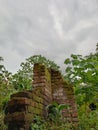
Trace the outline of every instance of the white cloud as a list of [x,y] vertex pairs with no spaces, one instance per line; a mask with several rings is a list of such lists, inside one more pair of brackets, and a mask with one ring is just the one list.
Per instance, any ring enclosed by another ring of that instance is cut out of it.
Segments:
[[58,36],[62,39],[64,39],[64,33],[62,24],[62,20],[60,16],[57,8],[53,5],[51,5],[50,8],[50,14],[52,15],[54,26],[55,29],[58,34]]
[[98,0],[43,0],[35,0],[37,1],[31,0],[16,0],[18,1],[10,0],[0,0],[0,55],[4,57],[6,66],[10,71],[14,71],[14,72],[19,68],[19,64],[26,58],[32,55],[37,54],[41,54],[51,59],[56,60],[54,61],[62,66],[63,61],[64,62],[65,58],[69,57],[71,53],[80,53],[84,55],[88,54],[90,51],[94,51],[95,49],[96,44],[98,41],[98,35],[97,37],[98,31]]

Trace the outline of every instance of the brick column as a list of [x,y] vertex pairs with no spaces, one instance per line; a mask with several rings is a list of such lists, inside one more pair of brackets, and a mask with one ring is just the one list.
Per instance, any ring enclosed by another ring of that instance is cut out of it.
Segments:
[[[43,110],[42,114],[45,118],[47,115],[46,106],[50,104],[52,101],[52,95],[51,90],[52,92],[51,87],[51,76],[50,72],[44,65],[36,64],[34,65],[34,69],[33,73],[34,71],[34,76],[33,81],[34,79],[33,84],[34,90],[36,90],[40,91],[40,94],[37,95],[38,97],[39,95],[42,101],[43,106]],[[36,97],[34,97],[33,100],[36,100]]]

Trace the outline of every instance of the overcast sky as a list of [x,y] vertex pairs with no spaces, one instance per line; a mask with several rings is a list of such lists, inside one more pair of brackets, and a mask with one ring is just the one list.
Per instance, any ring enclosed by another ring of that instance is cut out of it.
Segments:
[[55,61],[58,65],[62,65],[65,59],[66,58],[70,56],[70,54],[79,54],[86,55],[94,51],[96,47],[96,43],[98,42],[98,0],[0,0],[0,55],[5,59],[4,63],[6,67],[9,71],[16,72],[19,68],[20,63],[26,59],[27,58],[35,54],[41,54]]

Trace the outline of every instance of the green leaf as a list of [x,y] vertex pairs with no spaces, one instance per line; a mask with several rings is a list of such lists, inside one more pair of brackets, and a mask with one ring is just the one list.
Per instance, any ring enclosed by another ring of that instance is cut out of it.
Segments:
[[72,60],[73,67],[74,66],[76,66],[80,63],[79,60]]
[[68,66],[66,69],[66,73],[67,72],[71,71],[72,68]]
[[79,57],[77,55],[71,54],[71,56],[73,59],[77,59]]
[[63,62],[66,64],[70,64],[71,62],[69,58],[68,58]]
[[67,110],[69,107],[69,105],[65,104],[61,104],[58,106],[58,110],[61,111],[66,108]]

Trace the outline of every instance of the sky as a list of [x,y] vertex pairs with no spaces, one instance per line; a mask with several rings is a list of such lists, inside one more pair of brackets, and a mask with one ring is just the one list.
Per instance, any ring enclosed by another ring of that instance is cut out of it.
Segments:
[[21,62],[25,61],[25,59],[33,55],[38,55],[40,54],[54,61],[62,68],[64,60],[70,56],[72,54],[76,54],[87,55],[91,52],[94,52],[96,47],[96,43],[98,42],[98,0],[0,0],[0,54],[4,59],[4,63],[3,63],[8,70],[14,73],[18,70]]

